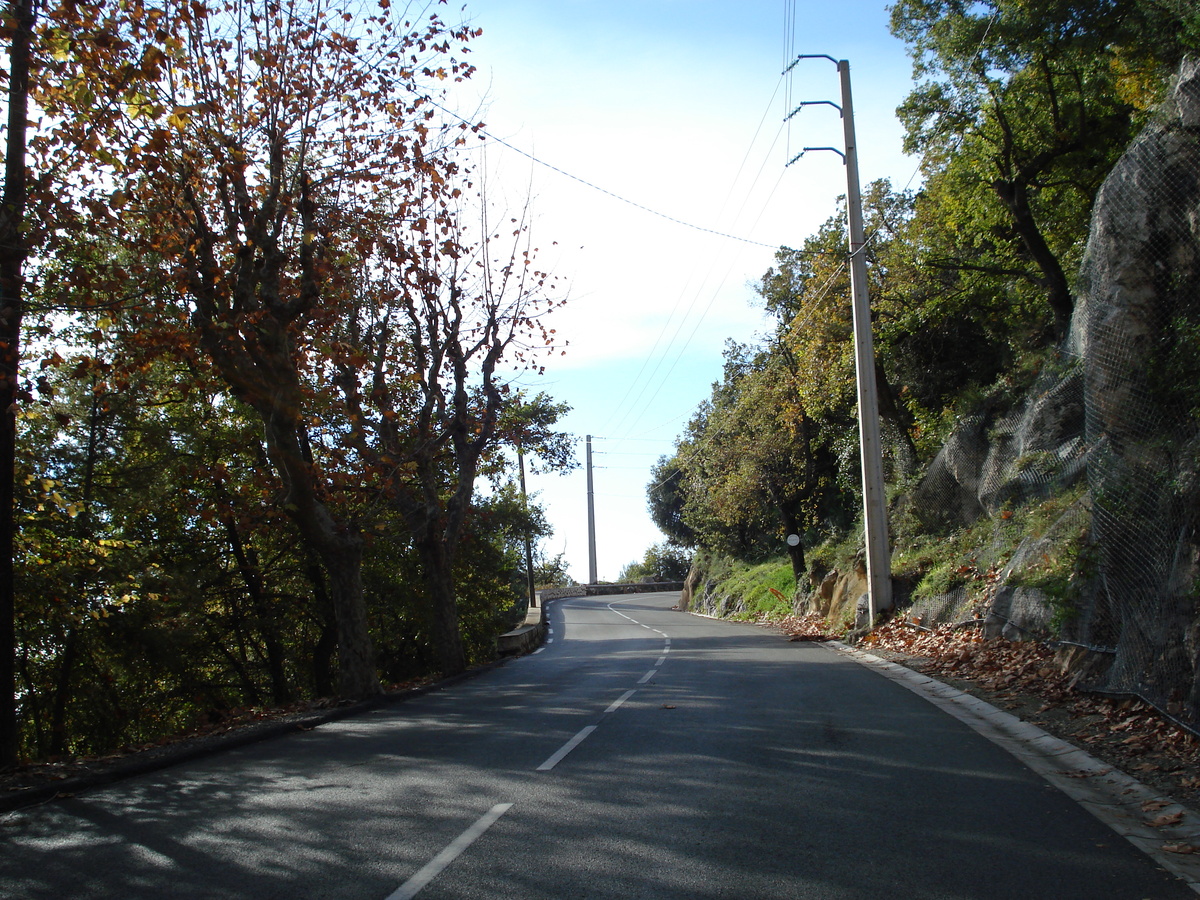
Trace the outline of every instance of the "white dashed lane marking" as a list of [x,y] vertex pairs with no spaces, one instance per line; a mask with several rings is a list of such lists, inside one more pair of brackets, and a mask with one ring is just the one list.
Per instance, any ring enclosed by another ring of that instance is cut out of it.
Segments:
[[501,803],[494,806],[441,852],[389,896],[385,900],[410,900],[423,888],[434,879],[512,807],[513,803]]
[[598,726],[591,725],[584,728],[579,732],[543,763],[537,767],[537,771],[550,771],[564,758],[590,735]]
[[[661,653],[651,670],[645,673],[637,683],[642,686],[660,673],[660,668],[665,662],[670,651],[671,639],[665,632],[647,625],[616,609],[609,603],[606,608],[632,623],[662,636],[664,643]],[[535,771],[550,771],[595,731],[599,724],[594,724],[583,728],[538,767]],[[605,715],[615,712],[637,692],[637,688],[628,690],[604,710]],[[553,643],[554,637],[547,637],[546,644]],[[548,628],[548,634],[553,634],[553,628]]]
[[620,698],[615,701],[605,710],[605,714],[615,712],[625,701],[629,699],[637,692],[636,689],[632,689],[625,692]]

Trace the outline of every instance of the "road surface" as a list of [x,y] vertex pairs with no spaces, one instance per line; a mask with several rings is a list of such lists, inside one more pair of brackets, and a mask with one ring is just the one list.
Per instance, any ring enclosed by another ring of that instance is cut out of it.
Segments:
[[894,898],[898,900],[1194,898],[1191,891],[1001,750],[912,693],[826,646],[788,641],[768,629],[695,617],[671,609],[676,594],[568,599],[550,605],[550,640],[536,653],[411,701],[0,818],[0,896],[26,898],[361,898],[371,900],[502,898],[687,898]]

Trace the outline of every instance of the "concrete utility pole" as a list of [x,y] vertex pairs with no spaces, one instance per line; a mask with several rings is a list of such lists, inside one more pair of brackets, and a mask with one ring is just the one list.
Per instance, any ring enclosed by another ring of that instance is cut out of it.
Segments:
[[[866,241],[863,223],[855,130],[854,126],[849,62],[824,55],[800,55],[792,66],[802,58],[827,58],[837,65],[840,77],[845,150],[843,154],[833,148],[805,148],[800,155],[810,150],[831,149],[843,156],[847,177],[847,204],[857,395],[859,413],[869,612],[872,626],[878,613],[893,606],[890,572],[890,550],[883,474],[879,411],[866,265]],[[823,104],[837,106],[829,101],[810,101],[799,106],[789,117],[806,105]]]
[[[524,546],[527,571],[527,583],[529,603],[529,608],[537,608],[537,601],[533,566],[532,541],[529,528],[527,528],[524,538]],[[528,506],[523,449],[519,441],[517,445],[519,468],[519,483],[521,494],[523,511],[528,517]]]
[[586,470],[587,492],[588,539],[589,561],[589,584],[596,584],[598,580],[594,504],[592,453],[592,435],[586,435]]

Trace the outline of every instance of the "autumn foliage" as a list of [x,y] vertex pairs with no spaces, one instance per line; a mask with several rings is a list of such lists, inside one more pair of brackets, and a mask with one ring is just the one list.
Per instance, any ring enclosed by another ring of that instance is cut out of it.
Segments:
[[[453,673],[485,657],[517,595],[520,534],[537,527],[495,464],[506,441],[544,439],[558,413],[544,397],[533,434],[509,433],[503,411],[520,399],[506,383],[512,372],[534,365],[549,336],[542,319],[557,303],[552,280],[538,269],[523,217],[501,217],[489,208],[462,156],[477,127],[441,112],[441,87],[470,76],[471,28],[390,7],[303,1],[63,3],[46,9],[36,29],[30,97],[38,112],[30,142],[29,335],[18,466],[16,656],[21,738],[26,755],[100,750],[223,716],[224,710],[315,695],[370,696],[384,684],[431,672]],[[487,472],[498,489],[484,502],[476,494],[476,477]]]

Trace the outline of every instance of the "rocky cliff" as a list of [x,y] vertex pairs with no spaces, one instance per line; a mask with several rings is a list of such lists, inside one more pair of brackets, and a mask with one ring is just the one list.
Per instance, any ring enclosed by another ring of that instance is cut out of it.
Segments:
[[[981,541],[960,563],[971,578],[942,592],[921,591],[905,612],[929,622],[980,619],[990,635],[1053,637],[1084,650],[1094,688],[1141,695],[1168,710],[1200,722],[1200,423],[1200,61],[1185,61],[1168,101],[1111,172],[1097,199],[1069,337],[1061,353],[1024,386],[1000,385],[957,426],[915,489],[895,504],[892,517],[910,517],[922,534],[951,535],[971,528]],[[828,614],[861,590],[857,573],[819,573],[804,598],[807,611]],[[1044,511],[1035,530],[1013,534],[1014,511],[1038,504]]]

